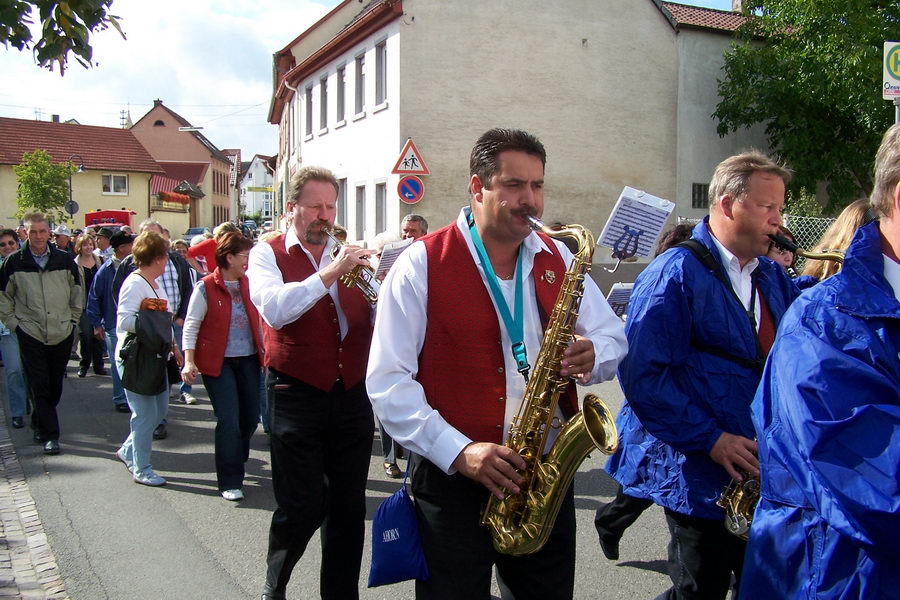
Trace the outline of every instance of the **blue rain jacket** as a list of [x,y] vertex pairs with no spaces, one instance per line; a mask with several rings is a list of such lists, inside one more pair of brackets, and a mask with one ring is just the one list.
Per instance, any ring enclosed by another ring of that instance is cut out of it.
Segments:
[[[637,278],[633,289],[626,330],[630,351],[618,370],[626,401],[616,423],[621,437],[620,450],[609,460],[606,469],[620,483],[627,494],[648,499],[679,513],[713,519],[724,518],[724,511],[715,504],[730,478],[724,468],[710,459],[709,452],[722,432],[755,438],[749,409],[761,372],[700,350],[693,343],[705,344],[753,361],[757,356],[756,337],[744,308],[720,280],[686,248],[672,248],[655,259]],[[753,274],[777,324],[799,291],[781,267],[762,256]],[[721,258],[707,227],[708,217],[694,228],[692,237],[708,248],[719,263]]]
[[858,230],[839,273],[804,293],[786,314],[752,406],[754,423],[759,433],[759,455],[761,466],[761,498],[752,524],[741,588],[741,598],[818,599],[869,599],[900,598],[900,354],[900,305],[883,273],[883,261],[876,222]]

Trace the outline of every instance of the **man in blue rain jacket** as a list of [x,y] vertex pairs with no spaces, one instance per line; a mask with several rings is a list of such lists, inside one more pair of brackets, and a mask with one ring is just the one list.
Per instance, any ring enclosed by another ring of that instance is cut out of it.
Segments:
[[764,357],[774,339],[775,328],[798,291],[779,265],[764,257],[769,244],[768,234],[778,232],[789,172],[759,152],[748,152],[725,159],[717,167],[710,186],[710,215],[694,228],[695,250],[679,246],[662,254],[643,271],[635,283],[626,331],[630,350],[618,373],[627,400],[618,420],[624,447],[606,467],[629,495],[648,498],[664,507],[670,532],[669,570],[673,585],[661,598],[725,598],[733,575],[740,577],[745,544],[741,539],[728,533],[723,524],[724,512],[715,503],[731,477],[740,477],[738,469],[757,474],[755,435],[749,408],[760,378]]
[[759,457],[762,475],[761,499],[751,528],[741,598],[900,599],[900,338],[900,125],[894,125],[886,134],[876,159],[876,179],[870,205],[880,219],[859,229],[848,250],[840,272],[801,296],[785,317],[752,408],[754,423],[759,434]]

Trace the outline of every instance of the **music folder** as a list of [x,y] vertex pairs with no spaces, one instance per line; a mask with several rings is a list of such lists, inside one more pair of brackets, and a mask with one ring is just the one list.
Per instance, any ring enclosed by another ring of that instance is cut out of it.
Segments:
[[378,267],[374,277],[380,281],[387,274],[399,255],[409,247],[415,241],[412,237],[388,244],[383,247]]
[[610,290],[607,296],[607,301],[615,314],[624,320],[626,314],[634,283],[615,283]]

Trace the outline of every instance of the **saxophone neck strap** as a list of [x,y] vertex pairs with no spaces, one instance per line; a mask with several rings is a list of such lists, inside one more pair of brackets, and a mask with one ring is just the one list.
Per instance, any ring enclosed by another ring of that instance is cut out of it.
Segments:
[[488,286],[510,339],[512,354],[517,366],[517,370],[527,381],[530,367],[527,357],[524,337],[522,252],[520,247],[517,258],[515,272],[515,286],[514,305],[512,314],[501,289],[487,253],[476,227],[473,215],[470,210],[467,214],[467,221],[479,261],[482,266]]

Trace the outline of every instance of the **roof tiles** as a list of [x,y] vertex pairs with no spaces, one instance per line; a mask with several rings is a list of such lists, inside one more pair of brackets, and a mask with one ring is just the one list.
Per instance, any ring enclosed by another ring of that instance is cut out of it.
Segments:
[[669,2],[662,2],[663,6],[670,12],[678,24],[688,26],[731,32],[735,31],[745,22],[746,18],[738,12],[718,10]]

